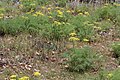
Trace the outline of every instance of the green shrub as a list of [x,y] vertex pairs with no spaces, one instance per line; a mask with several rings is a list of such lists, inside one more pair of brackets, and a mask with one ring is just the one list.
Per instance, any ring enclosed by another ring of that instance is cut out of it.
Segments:
[[104,6],[101,8],[99,8],[95,11],[95,15],[100,18],[102,19],[106,19],[104,20],[109,19],[114,20],[119,14],[120,16],[120,10],[119,12],[120,7],[116,7],[111,5],[106,5],[108,6]]
[[57,6],[65,7],[67,0],[58,0],[55,2],[59,5]]
[[100,56],[99,58],[95,51],[93,51],[90,47],[86,46],[80,49],[75,49],[75,48],[66,53],[65,52],[65,56],[69,57],[68,58],[68,63],[67,61],[68,69],[71,71],[80,72],[84,72],[89,70],[93,68],[95,68],[96,64],[95,63],[100,60]]
[[23,12],[27,12],[31,10],[35,10],[38,4],[37,1],[32,0],[28,1],[30,0],[26,1],[28,0],[22,0],[21,3],[22,7],[23,6],[22,10]]
[[112,76],[110,80],[120,80],[120,69],[116,69],[116,70],[112,72]]
[[104,30],[102,31],[110,29],[113,25],[111,21],[107,20],[104,20],[100,22],[98,26],[98,27],[102,29],[100,29],[101,31]]
[[80,39],[83,40],[85,38],[90,40],[94,35],[95,33],[93,26],[95,25],[91,23],[93,22],[92,19],[88,16],[83,16],[77,15],[79,16],[75,16],[72,20],[71,19],[69,23],[70,23],[75,26],[74,28],[76,33],[77,33]]
[[51,2],[49,1],[51,0],[37,0],[37,3],[40,5],[45,5]]
[[120,42],[117,42],[113,44],[112,47],[115,57],[118,57],[116,58],[120,57]]
[[120,73],[120,68],[119,68],[117,69],[116,69],[112,71],[108,71],[104,70],[99,72],[98,76],[94,79],[91,80],[120,80],[120,75],[119,77]]
[[114,57],[118,59],[119,65],[120,63],[120,42],[117,42],[113,44],[112,47]]

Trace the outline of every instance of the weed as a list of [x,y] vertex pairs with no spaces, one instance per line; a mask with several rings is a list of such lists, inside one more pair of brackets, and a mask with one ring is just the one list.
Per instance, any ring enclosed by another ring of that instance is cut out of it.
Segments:
[[97,54],[95,54],[97,53],[93,51],[90,47],[86,46],[80,49],[75,49],[75,48],[71,50],[65,54],[68,58],[68,62],[67,62],[69,70],[71,71],[80,72],[84,72],[89,70],[95,67],[95,63],[100,60],[99,59],[99,58]]

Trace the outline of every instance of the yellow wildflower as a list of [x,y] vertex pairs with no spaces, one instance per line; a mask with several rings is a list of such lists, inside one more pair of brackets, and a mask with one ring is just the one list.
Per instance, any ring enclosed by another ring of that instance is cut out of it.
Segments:
[[22,77],[18,79],[20,80],[29,80],[29,77],[25,76]]
[[34,72],[33,75],[37,77],[41,75],[42,74],[38,72]]
[[79,41],[80,39],[76,37],[70,37],[69,40],[72,41]]
[[88,42],[90,40],[87,39],[83,39],[84,42]]
[[58,26],[59,25],[61,25],[61,23],[57,21],[54,21],[54,24]]
[[12,80],[17,80],[15,79],[9,79]]
[[74,32],[69,34],[71,36],[76,36],[76,33]]
[[35,13],[37,14],[35,15],[39,15],[44,16],[44,14],[39,11]]
[[59,15],[64,15],[62,14],[64,13],[59,10],[57,10],[57,11]]
[[78,15],[83,15],[83,13],[79,13]]
[[33,16],[37,17],[37,14],[33,14]]
[[120,6],[120,4],[116,3],[114,3],[114,6]]
[[43,6],[40,8],[45,9],[45,7]]
[[68,10],[65,12],[69,13],[72,11]]
[[11,74],[10,79],[16,79],[17,77],[17,75],[12,75]]
[[47,16],[50,18],[52,18],[52,16]]
[[59,9],[59,7],[56,7],[56,9]]
[[107,78],[111,78],[113,75],[114,74],[110,73],[107,75]]
[[90,15],[89,12],[84,12],[85,15]]
[[51,8],[46,8],[49,10],[51,10]]
[[105,6],[108,6],[110,4],[106,3]]
[[111,73],[109,73],[108,76],[111,77],[114,75]]
[[108,21],[111,21],[109,18]]

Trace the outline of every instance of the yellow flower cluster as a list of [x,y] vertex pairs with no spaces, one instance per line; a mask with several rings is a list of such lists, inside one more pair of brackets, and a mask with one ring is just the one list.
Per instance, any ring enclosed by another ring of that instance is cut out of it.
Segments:
[[42,12],[38,11],[39,12],[34,12],[36,13],[32,15],[36,17],[38,16],[41,15],[39,16],[44,16],[44,14]]
[[30,14],[34,12],[33,8],[32,10],[31,10],[25,14]]
[[69,38],[69,41],[79,41],[80,39],[76,37],[75,38],[76,34],[74,31],[73,33],[68,34],[72,37]]
[[52,16],[48,16],[50,18],[54,18]]
[[120,4],[116,3],[112,4],[115,6],[120,6]]
[[65,12],[69,13],[72,11],[68,10]]
[[[30,80],[30,78],[28,76],[24,76],[20,78],[19,79],[17,75],[11,75],[10,78],[10,80]],[[40,77],[41,73],[39,72],[35,72],[34,71],[33,76],[37,77]]]
[[40,8],[45,9],[45,7],[43,6]]
[[88,16],[89,14],[90,16],[89,12],[84,12],[84,14]]
[[57,11],[59,15],[64,15],[62,14],[64,13],[59,10],[57,10]]
[[83,16],[81,15],[88,16],[90,15],[89,12],[85,12],[83,13],[81,12],[77,15],[80,15]]
[[76,37],[70,37],[69,40],[72,41],[79,41],[80,39]]
[[58,15],[57,16],[59,17],[63,17],[63,12],[59,10],[57,10]]
[[0,19],[1,19],[5,16],[4,15],[2,12],[0,15]]
[[32,74],[36,77],[38,77],[42,74],[39,72],[35,72]]
[[18,79],[20,80],[30,80],[29,77],[25,76],[24,76],[20,78]]
[[87,39],[83,39],[84,42],[88,42],[90,40]]
[[107,78],[111,78],[113,75],[114,74],[110,73],[107,75]]
[[10,80],[18,78],[17,77],[17,75],[11,75],[10,78]]
[[76,36],[76,33],[74,32],[69,34],[71,36]]
[[83,13],[79,13],[78,15],[83,15]]
[[58,26],[61,25],[61,22],[55,21],[54,20],[54,25]]
[[46,8],[49,10],[51,10],[51,8]]

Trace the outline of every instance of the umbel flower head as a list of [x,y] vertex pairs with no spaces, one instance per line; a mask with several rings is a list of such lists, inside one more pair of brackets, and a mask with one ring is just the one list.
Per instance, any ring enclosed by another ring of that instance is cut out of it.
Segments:
[[88,42],[90,40],[87,39],[83,39],[84,42]]
[[76,33],[74,32],[69,34],[71,36],[76,36]]
[[85,15],[90,15],[89,12],[84,12]]
[[114,74],[110,73],[107,75],[107,78],[111,78],[113,75]]
[[32,74],[36,77],[40,76],[42,74],[39,72],[35,72]]
[[57,10],[57,11],[59,15],[63,15],[63,12],[59,10]]
[[16,79],[17,77],[17,75],[12,75],[11,74],[10,79]]
[[79,41],[80,39],[76,37],[70,37],[69,40],[72,41]]
[[29,77],[25,76],[24,76],[20,78],[18,79],[20,80],[30,80]]

